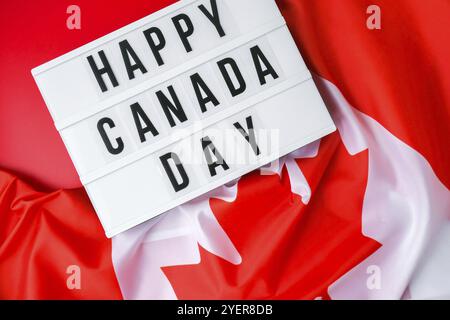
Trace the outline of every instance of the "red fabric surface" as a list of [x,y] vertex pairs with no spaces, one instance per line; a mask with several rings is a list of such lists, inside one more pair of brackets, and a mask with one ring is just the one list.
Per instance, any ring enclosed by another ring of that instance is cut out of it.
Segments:
[[[111,241],[105,237],[101,226],[86,194],[82,189],[40,193],[10,174],[0,171],[0,299],[67,299],[71,298],[96,299],[107,299],[121,298],[120,290],[113,270],[111,258]],[[67,284],[70,274],[66,273],[68,267],[74,265],[80,267],[81,288],[77,290],[69,290]]]
[[[353,107],[374,118],[393,134],[423,155],[429,161],[437,175],[447,187],[450,187],[450,150],[448,146],[450,111],[450,44],[448,40],[448,23],[450,19],[450,2],[445,0],[401,0],[397,1],[383,0],[372,1],[368,0],[348,1],[326,0],[317,1],[301,0],[278,0],[277,2],[300,49],[308,65],[314,72],[335,84]],[[373,3],[381,8],[381,30],[370,30],[366,27],[367,9]]]
[[[93,1],[81,0],[76,3],[82,8],[82,31],[69,31],[65,26],[67,1],[19,1],[3,2],[0,6],[0,34],[4,47],[0,54],[0,167],[15,174],[0,172],[0,298],[121,298],[111,261],[111,241],[107,240],[84,191],[80,189],[45,193],[39,191],[81,186],[79,180],[30,73],[32,68],[159,9],[174,1]],[[361,204],[367,172],[367,155],[348,156],[335,134],[325,139],[318,158],[298,161],[313,190],[312,202],[306,207],[290,192],[288,178],[261,177],[254,173],[242,179],[237,203],[211,202],[214,213],[242,256],[243,265],[233,266],[202,250],[201,265],[164,268],[165,272],[179,297],[225,297],[266,298],[270,297],[309,298],[326,294],[326,287],[350,268],[376,250],[379,244],[362,236],[360,230]],[[366,28],[366,9],[374,1],[302,0],[277,0],[281,9],[309,67],[318,74],[334,83],[353,106],[377,120],[393,134],[425,156],[446,186],[450,187],[450,151],[448,147],[450,108],[450,46],[447,35],[450,18],[450,2],[443,0],[423,0],[375,1],[382,9],[382,30],[371,31]],[[70,265],[80,265],[82,274],[82,290],[68,290],[66,268]],[[238,222],[246,226],[247,232],[237,232]],[[29,181],[32,187],[17,179],[16,175]],[[344,198],[343,189],[352,195],[352,199]]]

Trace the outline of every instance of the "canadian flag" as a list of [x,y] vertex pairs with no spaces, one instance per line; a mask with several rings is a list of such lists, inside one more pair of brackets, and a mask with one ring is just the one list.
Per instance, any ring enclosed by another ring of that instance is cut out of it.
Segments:
[[425,2],[417,0],[338,1],[282,0],[277,1],[338,128],[337,132],[284,157],[270,167],[263,168],[110,239],[106,238],[52,123],[29,71],[31,67],[168,5],[173,1],[80,1],[83,17],[81,30],[67,30],[61,17],[69,3],[32,3],[21,1],[3,3],[0,17],[3,41],[8,44],[0,59],[0,250],[0,298],[14,299],[300,299],[395,299],[450,298],[450,192],[450,89],[450,44],[447,38],[450,16],[450,2],[437,0]]

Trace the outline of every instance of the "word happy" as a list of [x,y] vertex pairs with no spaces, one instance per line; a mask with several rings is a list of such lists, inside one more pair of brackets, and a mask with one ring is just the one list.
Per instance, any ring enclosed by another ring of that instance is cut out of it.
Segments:
[[[98,52],[98,57],[103,65],[97,65],[92,54],[88,56],[87,60],[102,92],[107,92],[109,89],[103,77],[106,75],[109,79],[112,86],[117,88],[120,84],[103,49]],[[128,40],[126,39],[119,42],[119,49],[127,74],[129,80],[135,79],[137,73],[146,74],[149,68],[144,64]],[[166,48],[168,40],[161,29],[157,27],[150,27],[145,30],[142,33],[147,43],[148,53],[152,55],[158,66],[161,67],[165,65],[165,60],[162,54]],[[191,37],[195,36],[195,27],[190,17],[186,13],[181,13],[171,18],[172,23],[177,33],[186,53],[191,53],[193,50],[190,40]],[[198,10],[205,16],[220,38],[225,37],[226,33],[222,25],[216,0],[210,0],[210,10],[202,4],[198,6]],[[224,65],[232,63],[228,61],[222,61]]]
[[[189,114],[186,110],[183,90],[177,90],[175,83],[178,79],[174,78],[172,83],[164,86],[164,88],[150,90],[147,96],[153,96],[153,100],[160,119],[164,119],[167,127],[173,130],[189,121]],[[248,89],[248,79],[244,78],[244,73],[236,60],[231,56],[226,56],[210,63],[217,68],[218,80],[228,92],[231,99],[235,98],[246,93]],[[200,115],[207,113],[211,109],[220,107],[223,102],[219,100],[221,95],[213,90],[207,79],[198,72],[193,71],[187,75],[189,85],[187,89],[195,97],[196,113]],[[161,130],[142,105],[143,102],[137,99],[126,106],[134,121],[133,128],[127,128],[136,132],[139,139],[138,144],[144,144],[149,140],[159,136]],[[279,74],[260,45],[253,45],[248,48],[246,67],[252,66],[253,71],[256,76],[261,87],[265,86],[269,80],[275,80],[279,78]],[[189,178],[184,167],[176,153],[170,152],[160,157],[161,163],[175,191],[179,192],[189,186]],[[110,63],[103,50],[96,53],[102,64],[97,64],[92,55],[88,56],[87,60],[101,91],[106,93],[109,89],[108,82],[115,88],[120,85]],[[117,125],[115,119],[105,116],[97,121],[97,130],[108,153],[115,156],[122,154],[126,147],[124,139],[120,136],[115,136],[112,131]],[[141,59],[127,40],[122,40],[119,44],[122,62],[126,69],[129,81],[135,79],[138,73],[143,74],[148,72]],[[218,167],[225,171],[229,170],[228,164],[210,138],[206,135],[198,141],[203,151],[211,177],[216,176]],[[155,26],[142,31],[148,44],[148,54],[151,54],[159,66],[164,65],[164,57],[163,53],[167,40],[161,30]],[[171,19],[187,54],[193,50],[189,39],[195,35],[195,27],[187,14],[178,14]],[[254,122],[252,116],[248,116],[241,121],[233,123],[234,129],[238,131],[244,140],[249,143],[256,156],[261,155],[254,132]],[[207,9],[203,4],[197,7],[207,18],[220,38],[226,35],[221,23],[216,1],[210,0],[211,8]],[[144,103],[152,103],[150,99]]]

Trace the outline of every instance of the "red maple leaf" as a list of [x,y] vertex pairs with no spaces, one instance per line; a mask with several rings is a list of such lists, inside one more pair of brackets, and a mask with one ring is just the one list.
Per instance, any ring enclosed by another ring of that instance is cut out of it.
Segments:
[[320,296],[328,299],[327,288],[336,280],[379,248],[379,243],[362,235],[361,215],[363,198],[367,182],[367,168],[368,162],[367,151],[352,157],[348,154],[337,133],[323,139],[319,154],[316,158],[297,160],[311,187],[312,197],[309,205],[304,205],[298,195],[292,193],[288,174],[285,168],[281,180],[278,175],[262,176],[257,171],[240,179],[238,187],[238,196],[235,202],[230,203],[215,199],[211,200],[211,207],[216,217],[242,257],[242,264],[234,265],[212,254],[200,247],[201,260],[200,264],[168,267],[162,269],[170,281],[179,299],[310,299]]

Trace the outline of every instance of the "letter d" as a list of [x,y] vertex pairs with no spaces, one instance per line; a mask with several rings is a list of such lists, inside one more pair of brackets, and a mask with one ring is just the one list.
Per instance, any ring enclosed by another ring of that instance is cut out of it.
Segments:
[[[160,160],[167,175],[175,191],[178,192],[188,187],[189,183],[189,178],[177,154],[173,153],[168,153],[160,157]],[[181,179],[180,183],[174,173],[174,168],[173,163],[178,171],[178,175]]]

